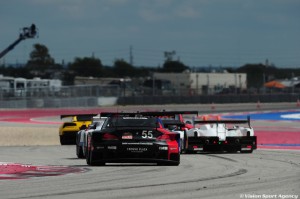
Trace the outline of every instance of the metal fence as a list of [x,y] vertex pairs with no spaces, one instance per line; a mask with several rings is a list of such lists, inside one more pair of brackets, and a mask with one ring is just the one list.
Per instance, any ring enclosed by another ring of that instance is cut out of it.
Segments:
[[107,96],[118,96],[123,95],[123,92],[118,85],[107,85],[103,86],[95,85],[81,85],[79,86],[73,86],[51,87],[42,87],[28,88],[6,89],[0,88],[0,100],[12,100],[23,99],[46,98],[62,98],[83,97]]
[[229,103],[254,103],[261,102],[265,103],[270,102],[297,102],[300,98],[300,93],[296,94],[237,94],[215,95],[196,95],[190,96],[186,95],[174,96],[145,96],[123,97],[119,97],[117,103],[123,105],[135,105],[139,104],[143,105],[156,104],[205,104],[218,103],[222,104]]
[[94,85],[82,85],[80,86],[64,86],[57,88],[27,88],[26,90],[22,89],[0,89],[0,108],[38,108],[83,107],[91,107],[100,106],[104,104],[115,105],[113,104],[128,105],[161,104],[198,104],[221,103],[251,103],[260,101],[261,102],[297,102],[300,98],[300,92],[296,93],[278,93],[256,94],[245,93],[241,94],[204,95],[195,95],[195,92],[190,92],[186,90],[170,92],[163,92],[156,90],[130,89],[116,85],[108,85],[104,86]]

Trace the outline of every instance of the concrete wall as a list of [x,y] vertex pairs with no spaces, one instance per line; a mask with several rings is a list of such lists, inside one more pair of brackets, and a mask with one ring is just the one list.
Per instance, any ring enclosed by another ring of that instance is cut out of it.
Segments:
[[31,99],[26,99],[14,100],[0,101],[0,108],[19,108],[17,109],[24,108],[54,108],[75,107],[90,107],[107,106],[116,105],[117,101],[117,97],[74,97],[72,98],[53,98]]
[[264,103],[291,102],[296,103],[300,106],[300,102],[298,101],[300,98],[300,93],[295,94],[260,94],[262,95],[255,94],[249,95],[251,94],[235,95],[234,94],[228,95],[198,95],[188,96],[184,95],[178,96],[143,96],[121,97],[92,97],[70,98],[54,98],[36,99],[18,100],[0,101],[0,108],[20,109],[27,108],[55,108],[78,107],[93,107],[119,105],[133,105],[172,104],[206,104],[217,103],[221,104],[234,103],[255,103],[260,102]]

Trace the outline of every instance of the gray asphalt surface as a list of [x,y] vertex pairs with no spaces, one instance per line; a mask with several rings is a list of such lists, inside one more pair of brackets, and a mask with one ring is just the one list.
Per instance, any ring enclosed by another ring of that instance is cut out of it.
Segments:
[[180,166],[132,165],[123,164],[109,165],[102,167],[90,167],[86,165],[85,160],[75,158],[75,146],[42,146],[38,147],[0,147],[0,159],[10,162],[30,163],[36,165],[63,165],[87,169],[84,173],[80,173],[68,174],[63,176],[41,177],[32,178],[21,180],[12,180],[0,181],[0,187],[1,199],[32,198],[62,198],[71,198],[75,199],[84,198],[160,198],[246,198],[247,194],[264,195],[276,195],[285,194],[298,196],[300,192],[300,155],[299,151],[258,150],[251,154],[187,154],[181,156],[181,162]]
[[[36,165],[61,165],[84,169],[84,173],[76,173],[59,176],[37,177],[19,180],[0,180],[0,199],[35,198],[52,199],[56,198],[63,199],[71,198],[75,199],[90,198],[88,199],[109,198],[181,198],[229,198],[233,199],[246,198],[299,198],[300,194],[300,151],[284,150],[257,150],[250,154],[228,154],[224,153],[202,154],[181,154],[181,165],[177,166],[160,166],[145,164],[110,164],[103,167],[88,167],[84,159],[77,159],[75,153],[75,146],[58,146],[0,146],[0,162],[13,162]],[[275,126],[283,126],[290,124],[277,122]],[[266,122],[265,125],[273,125]]]

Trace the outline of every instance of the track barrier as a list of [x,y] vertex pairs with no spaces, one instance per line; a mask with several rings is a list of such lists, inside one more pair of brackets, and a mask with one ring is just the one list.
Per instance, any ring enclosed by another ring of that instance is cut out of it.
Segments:
[[262,108],[261,107],[260,101],[257,101],[257,103],[256,108],[258,109]]

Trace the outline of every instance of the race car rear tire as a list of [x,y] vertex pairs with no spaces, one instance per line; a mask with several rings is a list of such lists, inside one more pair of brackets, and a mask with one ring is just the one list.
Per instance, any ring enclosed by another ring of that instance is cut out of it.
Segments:
[[91,166],[105,166],[105,162],[95,162],[93,159],[92,154],[90,154],[90,160],[89,161]]
[[89,166],[90,164],[90,152],[88,151],[86,151],[86,162]]
[[84,158],[84,156],[82,146],[80,146],[76,145],[76,153],[78,158]]
[[180,163],[180,154],[171,154],[170,159],[174,161],[175,162],[170,162],[170,164],[168,165],[174,166],[178,166]]
[[181,138],[180,141],[180,154],[184,153],[185,148],[184,147],[184,142]]
[[236,148],[232,147],[226,150],[228,154],[229,153],[237,153],[238,151]]
[[159,166],[177,166],[181,163],[178,161],[179,162],[175,161],[177,162],[160,162],[156,164]]
[[68,144],[67,140],[64,136],[60,135],[60,141],[61,145],[67,145]]
[[185,129],[184,132],[184,138],[182,143],[181,154],[183,153],[187,153],[188,139],[187,133]]

